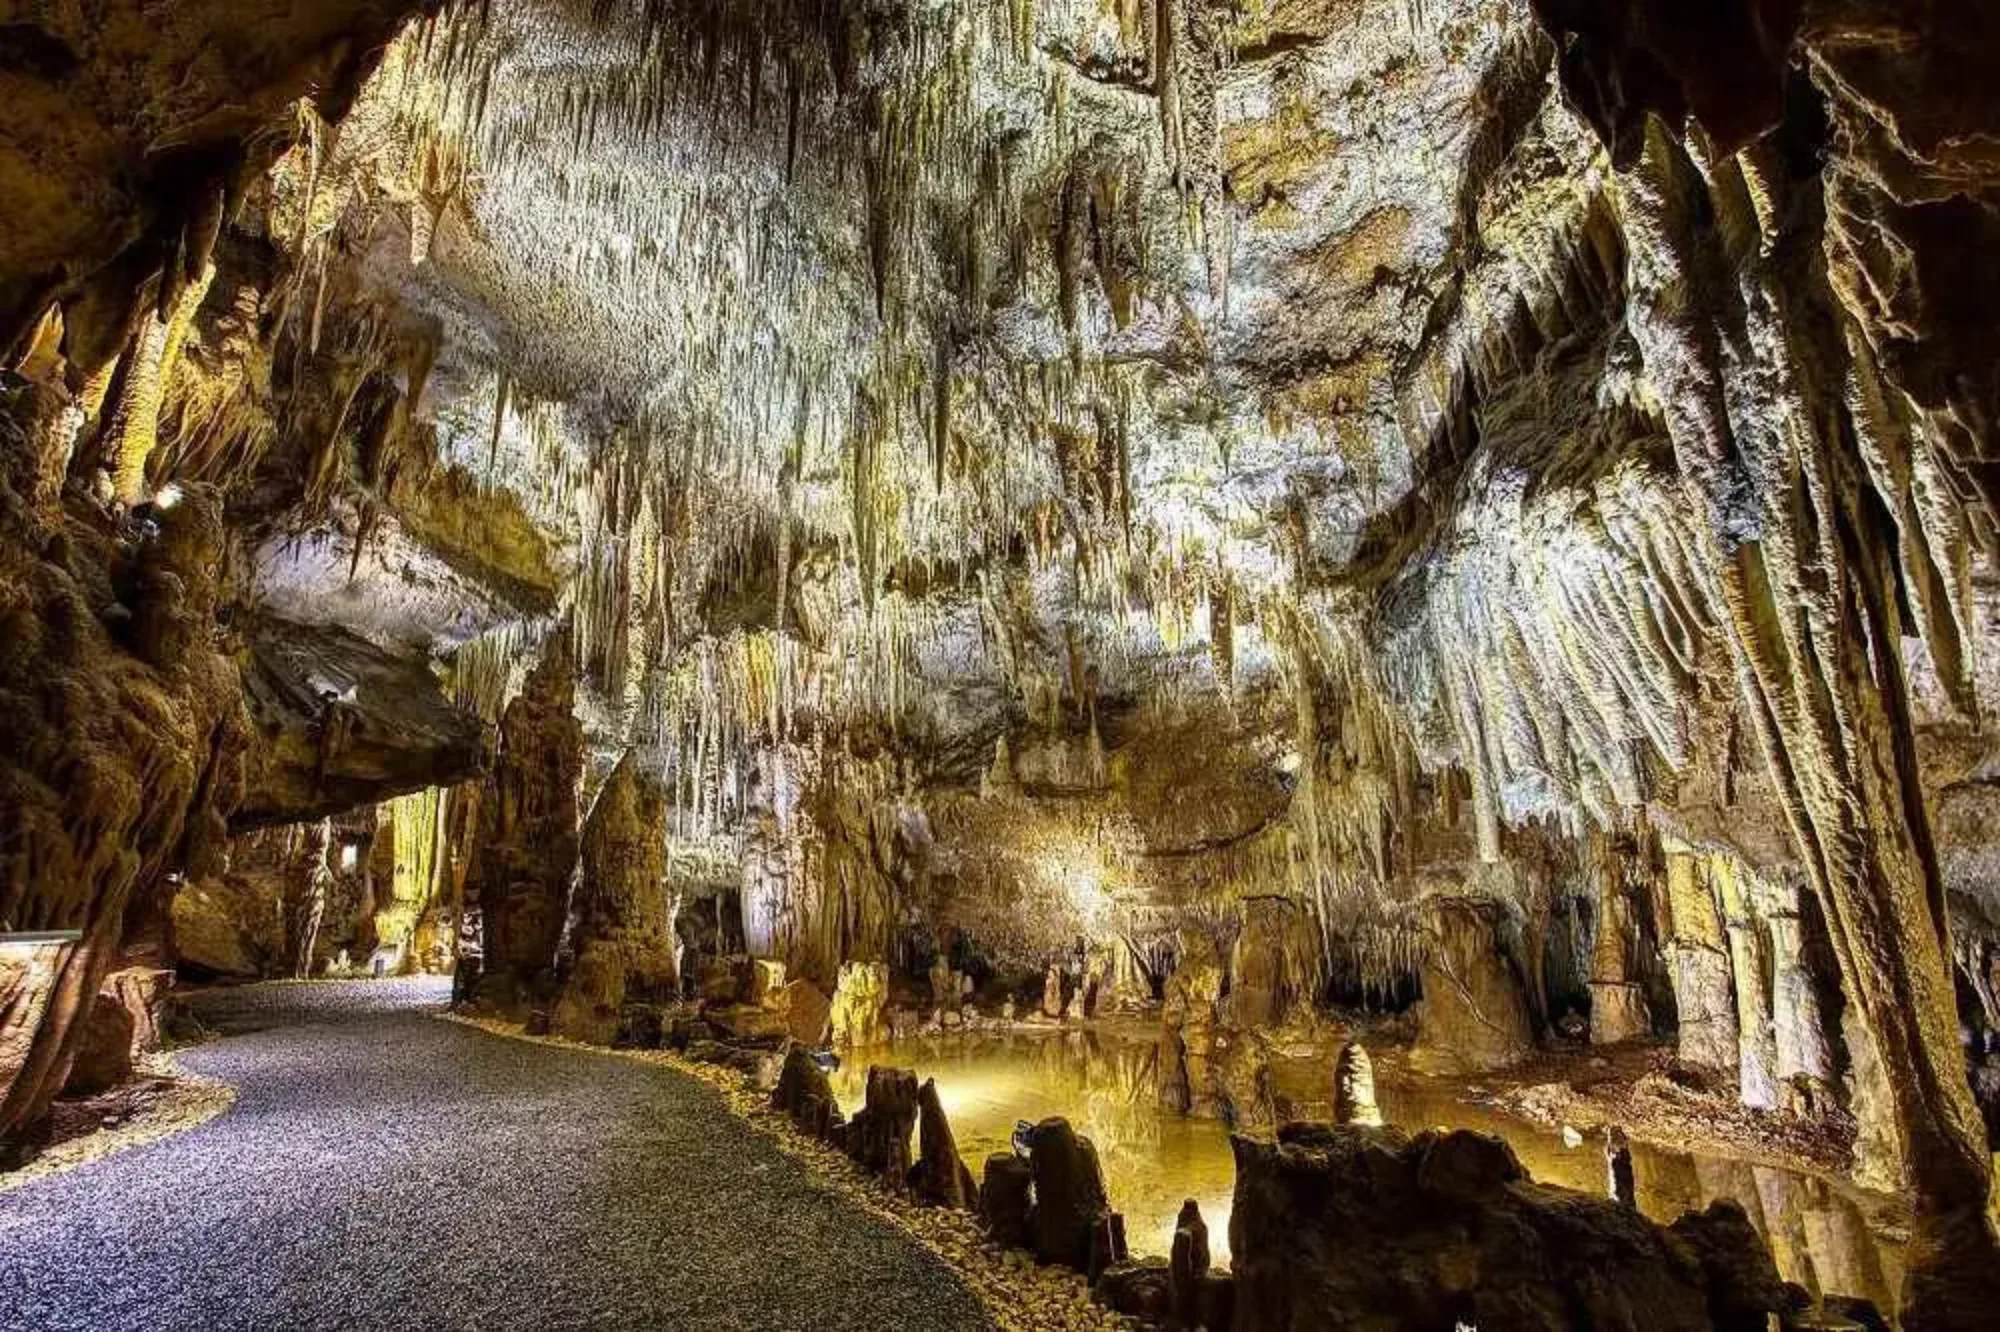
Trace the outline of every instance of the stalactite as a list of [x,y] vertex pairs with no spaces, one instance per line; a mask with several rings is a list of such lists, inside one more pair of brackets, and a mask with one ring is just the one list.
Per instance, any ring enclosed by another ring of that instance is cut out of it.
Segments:
[[[1706,254],[1689,221],[1695,194],[1741,186],[1734,161],[1710,162],[1707,178],[1655,125],[1647,137],[1644,162],[1618,179],[1631,250],[1632,328],[1658,382],[1690,500],[1702,506],[1701,562],[1771,774],[1785,806],[1807,874],[1823,904],[1848,992],[1880,1066],[1920,1224],[1945,1266],[1991,1253],[1989,1164],[1959,1058],[1928,814],[1908,781],[1909,704],[1903,686],[1895,602],[1872,555],[1883,535],[1861,500],[1862,469],[1813,403],[1840,400],[1825,379],[1831,346],[1806,344],[1797,317],[1826,291],[1813,269],[1819,250],[1783,233],[1763,239],[1757,256]],[[1692,323],[1685,301],[1718,258],[1741,273],[1735,292],[1749,345],[1725,347],[1716,325]],[[1726,353],[1774,380],[1759,415],[1746,415],[1729,394]]]

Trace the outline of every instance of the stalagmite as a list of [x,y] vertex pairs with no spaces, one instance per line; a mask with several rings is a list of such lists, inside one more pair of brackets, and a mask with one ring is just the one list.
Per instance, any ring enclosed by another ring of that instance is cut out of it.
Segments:
[[979,1199],[978,1188],[969,1168],[959,1154],[934,1081],[927,1078],[919,1090],[917,1099],[919,1143],[918,1160],[909,1171],[909,1184],[917,1197],[933,1205],[963,1210],[976,1209]]
[[1381,1127],[1384,1121],[1376,1099],[1373,1064],[1366,1050],[1355,1040],[1342,1045],[1335,1067],[1333,1096],[1334,1122],[1338,1124]]
[[[1922,1329],[1984,1326],[2000,1279],[1989,1148],[2000,1141],[2000,747],[1984,717],[2000,690],[2000,488],[1994,484],[2000,120],[1982,97],[2000,34],[1978,3],[1385,0],[1327,3],[746,0],[257,6],[95,0],[0,29],[0,983],[0,1148],[14,1160],[101,1114],[175,1104],[132,1059],[174,971],[203,1008],[209,983],[311,977],[276,1009],[372,1014],[454,964],[453,997],[479,1024],[684,1056],[761,1091],[792,1128],[859,1161],[886,1209],[978,1207],[993,1240],[1080,1270],[1112,1314],[1242,1331],[1342,1316],[1408,1329],[1503,1324],[1736,1328],[1812,1319],[1779,1280]],[[691,1254],[780,1213],[789,1176],[660,1159],[659,1194],[722,1201]],[[444,1028],[420,1045],[563,1068],[559,1102],[598,1077],[676,1097],[680,1082]],[[357,1178],[394,1136],[377,1122],[406,1043],[339,1100]],[[230,1274],[185,1288],[216,1324],[272,1323],[265,1287]],[[458,1066],[442,1058],[411,1123],[450,1126]],[[638,1321],[687,1321],[676,1283],[630,1282]],[[526,1254],[521,1287],[564,1324],[572,1291]],[[551,1232],[590,1234],[589,1190],[548,1199]],[[36,1279],[55,1323],[103,1322],[99,1306]],[[1009,1300],[1020,1278],[1001,1264],[966,1299]],[[999,1143],[976,1190],[957,1142]],[[191,1144],[224,1147],[257,1123],[239,1113]],[[878,1322],[907,1294],[885,1268]]]
[[[845,1150],[861,1167],[896,1187],[903,1187],[912,1174],[911,1138],[920,1114],[920,1090],[915,1074],[909,1070],[873,1065],[868,1070],[865,1105],[848,1121],[844,1140]],[[931,1181],[933,1188],[944,1190],[951,1187],[947,1181]],[[941,1170],[948,1164],[940,1160],[935,1166]]]
[[582,759],[582,730],[573,714],[574,687],[569,633],[560,630],[549,637],[520,695],[509,704],[503,718],[491,800],[485,802],[479,876],[483,945],[479,998],[505,1011],[518,1011],[541,993],[563,927],[572,876],[577,864],[577,791]]
[[581,873],[575,903],[576,924],[571,941],[574,955],[553,1015],[553,1029],[559,1036],[608,1045],[619,1028],[622,1010],[629,1003],[660,1005],[678,998],[680,984],[672,936],[674,898],[668,883],[665,792],[636,750],[628,750],[599,792],[581,836]]
[[1632,1154],[1624,1132],[1615,1126],[1607,1129],[1604,1150],[1606,1164],[1608,1196],[1615,1202],[1627,1207],[1637,1208],[1636,1189]]

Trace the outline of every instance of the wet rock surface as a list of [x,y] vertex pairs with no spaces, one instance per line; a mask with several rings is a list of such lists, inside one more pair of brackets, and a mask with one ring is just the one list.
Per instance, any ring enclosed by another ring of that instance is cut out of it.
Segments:
[[447,996],[433,981],[257,986],[202,996],[200,1012],[228,1038],[185,1056],[189,1067],[241,1087],[236,1111],[181,1135],[0,1197],[0,1326],[26,1332],[400,1325],[514,1327],[988,1328],[971,1295],[923,1249],[817,1187],[799,1165],[747,1130],[711,1091],[665,1069],[505,1040],[430,1018]]

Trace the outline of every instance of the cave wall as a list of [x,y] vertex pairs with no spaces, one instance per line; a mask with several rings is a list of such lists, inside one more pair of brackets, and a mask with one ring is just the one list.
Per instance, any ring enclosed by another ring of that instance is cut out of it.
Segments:
[[[1762,1111],[1856,1115],[1859,1173],[1913,1191],[1925,1241],[1977,1253],[1990,1170],[1959,1034],[1975,1002],[1995,1027],[1987,705],[1996,684],[1989,268],[1995,169],[1978,59],[2000,40],[1974,3],[1567,4],[1566,0],[1105,6],[1082,1],[984,9],[955,24],[906,6],[648,6],[642,14],[518,4],[425,15],[391,43],[395,6],[232,12],[252,38],[208,52],[222,6],[182,7],[144,52],[124,18],[88,35],[51,10],[15,24],[0,174],[28,202],[0,254],[11,479],[26,671],[61,658],[97,689],[181,710],[153,743],[200,774],[174,814],[62,833],[69,856],[137,855],[136,897],[196,851],[175,823],[279,824],[475,776],[493,726],[500,765],[479,794],[413,795],[375,932],[411,936],[442,887],[487,930],[486,966],[521,994],[554,962],[586,797],[628,752],[659,780],[667,880],[686,884],[702,947],[745,948],[832,989],[846,967],[982,963],[1067,1005],[1106,978],[1165,996],[1166,1092],[1187,1107],[1271,1114],[1256,1033],[1309,1022],[1330,997],[1405,1007],[1418,1053],[1485,1070],[1568,1040],[1660,1040],[1717,1093]],[[69,808],[78,711],[54,684],[24,714],[58,719],[18,773],[21,810]],[[196,577],[146,560],[210,507]],[[239,688],[251,703],[249,795],[232,793],[236,716]],[[724,217],[699,197],[722,181],[753,203]],[[34,886],[0,918],[54,919]],[[115,896],[74,893],[93,929]],[[191,496],[145,520],[136,501]],[[217,637],[214,605],[247,612]]]

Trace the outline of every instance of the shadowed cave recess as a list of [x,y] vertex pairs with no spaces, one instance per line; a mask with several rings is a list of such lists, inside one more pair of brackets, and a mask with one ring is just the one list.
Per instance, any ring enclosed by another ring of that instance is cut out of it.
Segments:
[[919,1235],[946,1212],[1093,1294],[1088,1317],[982,1293],[1000,1326],[1991,1329],[2000,1303],[1991,1154],[2000,1128],[2000,498],[2000,12],[1986,0],[270,0],[14,0],[0,11],[0,1152],[18,1170],[146,1111],[212,986],[450,974],[452,1006],[492,1031],[623,1049],[707,1074],[821,1173],[835,1151]]

